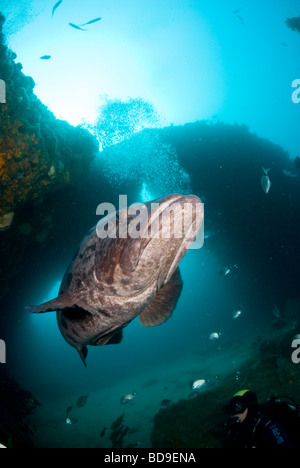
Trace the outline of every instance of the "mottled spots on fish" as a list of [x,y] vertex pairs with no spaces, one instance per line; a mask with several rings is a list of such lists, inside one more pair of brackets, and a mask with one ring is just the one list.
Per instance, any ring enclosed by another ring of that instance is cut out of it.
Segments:
[[90,251],[95,252],[96,250],[96,243],[93,243],[95,244],[91,244],[88,248],[87,246],[86,251]]
[[64,335],[69,341],[73,343],[74,342],[73,338],[69,333],[65,333]]
[[114,277],[112,273],[111,275],[106,278],[106,281],[107,285],[112,285],[114,282]]
[[74,337],[74,335],[79,338],[80,338],[80,335],[79,334],[73,326],[71,329],[72,330],[70,330],[73,335]]
[[102,315],[107,316],[105,317],[110,317],[110,314],[106,311],[102,309],[98,309],[99,314]]
[[68,325],[65,319],[62,317],[61,319],[61,323],[62,327],[66,330],[68,330]]
[[[58,325],[65,340],[78,351],[79,355],[85,366],[88,352],[87,346],[96,345],[117,344],[121,342],[123,328],[138,316],[143,326],[154,326],[162,324],[171,317],[181,293],[182,285],[178,266],[192,241],[186,236],[179,239],[172,235],[167,239],[156,237],[146,240],[142,238],[134,239],[130,237],[125,239],[120,237],[100,239],[94,226],[82,242],[66,272],[60,288],[58,297],[39,306],[27,308],[34,313],[44,313],[57,310]],[[171,194],[153,204],[157,205],[155,216],[143,220],[143,232],[151,232],[153,226],[157,229],[155,217],[175,207],[171,228],[176,222],[179,227],[182,223],[183,210],[185,203],[190,203],[194,206],[199,205],[200,201],[196,196],[190,195]],[[189,217],[189,226],[195,223],[198,231],[203,221],[203,208],[199,219]],[[159,233],[168,228],[168,222],[165,227],[163,223],[159,223]],[[71,27],[79,28],[75,24]]]

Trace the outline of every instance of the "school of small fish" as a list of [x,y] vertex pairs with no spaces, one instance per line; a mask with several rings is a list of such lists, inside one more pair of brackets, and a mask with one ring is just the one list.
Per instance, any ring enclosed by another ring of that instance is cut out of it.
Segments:
[[[83,27],[85,26],[89,26],[98,22],[102,20],[101,16],[85,23],[78,25],[70,22],[69,25],[71,27],[76,30],[84,31],[88,31],[88,29],[84,29]],[[63,2],[63,0],[59,0],[53,7],[52,12],[52,18],[54,17],[56,10],[60,7]],[[52,57],[53,56],[46,54],[48,55],[44,55],[39,59],[46,61],[50,60]]]

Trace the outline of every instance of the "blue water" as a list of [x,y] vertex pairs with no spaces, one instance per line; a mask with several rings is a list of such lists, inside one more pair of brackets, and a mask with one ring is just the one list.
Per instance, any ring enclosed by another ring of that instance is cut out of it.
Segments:
[[[44,409],[52,405],[58,410],[51,421],[41,410],[36,423],[51,429],[36,443],[51,446],[58,444],[54,432],[61,431],[60,443],[63,447],[65,408],[81,394],[99,395],[99,399],[119,391],[121,382],[125,382],[129,393],[138,385],[142,389],[144,381],[158,374],[161,387],[166,385],[161,376],[178,363],[178,381],[182,386],[186,380],[186,393],[172,394],[175,400],[188,395],[188,385],[195,368],[195,358],[202,373],[208,361],[210,379],[214,372],[213,358],[219,349],[220,356],[244,355],[246,338],[251,343],[259,334],[272,335],[273,310],[276,305],[285,319],[287,301],[299,295],[300,175],[293,162],[299,154],[300,105],[292,102],[292,81],[300,78],[299,63],[300,34],[289,29],[285,23],[287,17],[300,16],[299,2],[292,0],[282,2],[260,1],[141,0],[63,1],[51,20],[53,1],[1,1],[0,8],[7,17],[6,32],[9,45],[17,54],[25,72],[36,80],[35,93],[57,117],[76,125],[83,121],[89,124],[103,149],[96,122],[99,105],[114,99],[124,102],[139,98],[152,104],[159,117],[155,125],[143,117],[134,128],[118,136],[118,143],[99,153],[81,199],[88,200],[89,213],[72,208],[73,231],[57,245],[57,258],[40,259],[40,274],[26,280],[24,301],[16,312],[18,319],[10,329],[10,342],[7,351],[12,370],[19,383],[39,399]],[[171,319],[162,326],[148,329],[142,327],[137,319],[127,327],[121,344],[89,349],[87,370],[83,366],[76,351],[65,342],[59,332],[55,312],[39,315],[25,314],[23,307],[29,303],[41,303],[56,297],[68,262],[85,233],[97,222],[96,208],[102,201],[116,203],[120,194],[127,194],[129,202],[146,201],[175,192],[196,193],[205,203],[205,241],[202,249],[189,251],[180,266],[184,285],[182,295]],[[91,25],[88,32],[76,31],[68,26],[69,22],[81,24],[99,16],[102,22]],[[263,167],[270,168],[271,189],[268,195],[263,192],[260,183]],[[104,421],[108,426],[123,411],[117,398],[107,410],[112,416]],[[219,274],[223,268],[237,264],[227,278]],[[206,119],[206,127],[196,126],[176,127]],[[208,337],[213,332],[221,333],[220,341],[212,343]],[[101,192],[101,176],[109,186],[107,196]],[[242,316],[233,320],[232,313],[242,305]],[[46,63],[39,58],[47,52],[53,57]],[[228,358],[228,372],[234,368],[233,358]],[[295,177],[284,174],[283,169],[296,173]],[[94,444],[82,439],[81,446]],[[143,412],[143,406],[137,406],[137,414]],[[93,414],[89,414],[89,420],[93,426]],[[100,443],[109,447],[109,439]],[[69,434],[65,443],[72,445]],[[142,444],[150,444],[144,436]]]

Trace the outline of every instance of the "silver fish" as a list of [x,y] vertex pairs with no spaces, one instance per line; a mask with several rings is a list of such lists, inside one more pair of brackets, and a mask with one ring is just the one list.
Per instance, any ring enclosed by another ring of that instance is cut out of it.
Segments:
[[[145,204],[148,215],[141,219],[125,209],[116,214],[116,237],[98,238],[97,228],[93,228],[87,235],[81,244],[78,252],[67,269],[61,285],[58,297],[39,306],[26,308],[33,313],[41,313],[57,311],[57,320],[60,331],[66,341],[77,350],[85,366],[89,345],[96,346],[121,343],[122,331],[136,316],[145,327],[160,325],[170,318],[180,296],[183,285],[178,266],[203,224],[203,206],[199,198],[193,195],[186,196],[174,194],[155,201],[155,206],[150,202]],[[124,223],[129,231],[139,218],[139,236],[124,236]],[[183,225],[183,215],[185,231],[178,237],[178,231]],[[192,209],[189,216],[185,215],[188,204]],[[164,235],[168,231],[169,236]]]
[[271,187],[271,183],[270,179],[268,175],[268,173],[270,169],[266,169],[262,168],[263,172],[263,176],[261,178],[261,185],[263,190],[267,195]]
[[232,318],[235,319],[239,318],[241,315],[243,311],[242,312],[242,308],[237,308],[239,309],[234,310],[232,314]]
[[221,336],[221,335],[220,331],[218,334],[218,332],[214,332],[209,335],[209,340],[212,341],[218,340]]
[[79,419],[74,418],[70,417],[68,417],[65,422],[68,425],[73,425],[79,422]]
[[50,60],[51,58],[51,56],[49,55],[45,55],[39,58],[42,60]]
[[133,393],[129,394],[127,394],[121,398],[121,403],[122,405],[126,404],[130,402],[135,398],[136,394],[134,391]]
[[192,381],[190,384],[191,389],[194,390],[198,390],[204,387],[207,383],[207,381],[203,379],[197,379],[199,380]]

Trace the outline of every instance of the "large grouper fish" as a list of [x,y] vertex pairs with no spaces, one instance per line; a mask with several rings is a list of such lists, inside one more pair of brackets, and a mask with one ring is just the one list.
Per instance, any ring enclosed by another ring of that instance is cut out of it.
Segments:
[[[183,285],[178,265],[195,239],[203,224],[203,206],[199,198],[193,195],[173,194],[145,204],[147,215],[141,217],[138,209],[134,215],[127,208],[107,217],[110,221],[107,225],[106,236],[99,237],[99,224],[91,230],[84,239],[69,266],[63,278],[58,297],[39,306],[27,307],[30,312],[38,314],[57,310],[58,326],[65,340],[77,350],[86,367],[87,345],[96,346],[121,343],[122,329],[138,316],[142,325],[146,327],[160,325],[170,318],[180,296]],[[128,234],[124,237],[124,222]],[[104,217],[102,227],[106,222]],[[113,218],[116,223],[110,223]],[[116,234],[110,236],[110,231]]]

